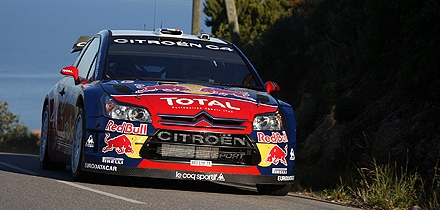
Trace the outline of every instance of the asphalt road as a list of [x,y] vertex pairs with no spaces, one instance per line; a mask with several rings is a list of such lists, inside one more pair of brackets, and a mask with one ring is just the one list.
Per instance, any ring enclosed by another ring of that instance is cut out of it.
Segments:
[[107,209],[220,209],[224,210],[247,209],[295,209],[299,210],[330,209],[355,209],[353,208],[291,193],[286,196],[269,196],[259,195],[254,187],[233,185],[218,184],[209,182],[201,182],[174,180],[140,178],[97,175],[92,183],[80,183],[72,181],[69,167],[64,171],[47,171],[39,168],[38,156],[21,154],[0,153],[0,209]]

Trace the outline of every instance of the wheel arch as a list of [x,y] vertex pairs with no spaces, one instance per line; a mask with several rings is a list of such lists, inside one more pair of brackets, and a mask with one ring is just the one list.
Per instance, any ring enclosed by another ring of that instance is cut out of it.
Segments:
[[83,108],[84,113],[85,112],[84,108],[85,109],[84,99],[82,95],[79,95],[76,102],[76,107],[81,108]]
[[[54,121],[52,120],[51,119],[53,111],[53,105],[50,101],[48,97],[46,97],[43,103],[43,107],[42,108],[40,121],[41,123],[40,132],[41,132],[45,132],[43,130],[43,122],[44,114],[46,106],[48,107],[48,124],[46,140],[46,150],[50,162],[51,161],[57,161],[59,160],[57,156],[53,150],[51,149],[54,143],[55,139],[55,133],[53,127],[57,125],[53,125]],[[42,133],[41,133],[39,138],[41,138]]]

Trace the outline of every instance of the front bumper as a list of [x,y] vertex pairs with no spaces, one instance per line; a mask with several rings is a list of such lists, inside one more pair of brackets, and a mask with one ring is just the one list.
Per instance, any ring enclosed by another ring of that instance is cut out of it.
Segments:
[[100,163],[85,162],[82,166],[82,170],[90,172],[124,176],[145,177],[184,180],[200,181],[223,182],[249,184],[291,184],[294,180],[294,175],[261,175],[257,167],[258,166],[221,166],[201,167],[192,167],[197,169],[189,170],[190,167],[190,163],[173,163],[161,161],[142,160],[138,167],[133,167]]
[[[125,126],[123,130],[109,129],[109,120],[105,130],[99,129],[86,129],[86,137],[84,147],[84,153],[81,165],[81,169],[88,172],[128,176],[185,180],[255,184],[290,184],[294,181],[295,149],[295,131],[265,132],[254,132],[247,136],[250,143],[244,145],[231,143],[228,138],[224,138],[224,145],[199,145],[202,141],[192,142],[194,148],[203,147],[217,147],[246,146],[243,148],[253,148],[258,151],[254,153],[245,152],[250,158],[243,158],[231,165],[234,161],[225,161],[226,157],[207,155],[213,159],[197,158],[197,153],[186,156],[178,155],[168,159],[156,155],[151,156],[151,151],[145,157],[143,151],[148,144],[151,148],[152,142],[158,142],[152,137],[157,130],[151,125],[136,123],[110,122],[119,127]],[[229,150],[223,153],[221,149],[211,151],[221,151],[217,154],[228,154],[241,151]],[[164,153],[164,148],[154,147],[156,152],[162,151],[161,155],[168,154],[171,150]],[[255,162],[255,155],[260,156],[256,159],[260,162]],[[234,157],[248,157],[244,155]],[[239,138],[237,142],[243,142]]]

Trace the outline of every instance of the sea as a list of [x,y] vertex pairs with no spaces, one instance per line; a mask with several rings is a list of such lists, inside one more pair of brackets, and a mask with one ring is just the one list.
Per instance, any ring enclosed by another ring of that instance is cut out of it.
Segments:
[[53,67],[47,68],[41,67],[35,68],[35,65],[21,64],[14,64],[12,65],[0,65],[0,101],[6,101],[8,104],[8,110],[18,117],[19,123],[22,123],[27,126],[29,130],[36,130],[41,128],[41,115],[44,98],[46,94],[57,81],[64,77],[59,72],[63,66],[60,66],[59,69]]

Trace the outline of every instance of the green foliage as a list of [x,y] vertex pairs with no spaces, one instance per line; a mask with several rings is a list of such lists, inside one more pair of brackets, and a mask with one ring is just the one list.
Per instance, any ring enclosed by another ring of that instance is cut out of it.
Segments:
[[0,150],[3,151],[13,152],[30,153],[35,153],[38,149],[36,144],[38,140],[37,136],[30,134],[27,127],[23,124],[19,122],[19,117],[15,115],[9,111],[7,102],[0,101]]
[[357,197],[365,204],[369,206],[390,209],[406,209],[419,203],[420,202],[420,198],[418,190],[418,184],[421,180],[419,173],[409,174],[406,168],[401,168],[399,173],[397,163],[388,163],[384,165],[379,165],[374,159],[370,168],[363,168],[359,169],[359,174],[361,175],[361,179],[357,187]]
[[[290,3],[293,1],[289,0],[265,1],[261,4],[261,0],[236,0],[235,3],[239,25],[240,37],[244,48],[257,38],[278,19],[289,14]],[[212,27],[212,34],[217,37],[231,40],[228,25],[228,21],[226,12],[225,1],[223,0],[205,0],[203,12],[209,17],[205,20],[205,24],[210,27]]]
[[[385,115],[396,117],[396,122],[412,119],[411,112],[418,112],[410,106],[403,112],[402,108],[409,104],[419,104],[426,107],[434,106],[440,102],[440,24],[440,1],[432,0],[406,0],[371,1],[363,0],[296,0],[289,4],[281,4],[287,13],[274,14],[275,20],[268,18],[269,13],[278,9],[262,8],[258,1],[248,1],[240,0],[236,2],[239,19],[243,41],[247,42],[242,48],[264,79],[276,81],[282,88],[281,99],[294,106],[298,124],[298,152],[301,153],[305,140],[334,108],[334,117],[339,124],[345,124],[348,135],[342,135],[345,139],[341,139],[341,152],[337,158],[351,160],[355,165],[362,164],[363,158],[350,158],[350,154],[357,153],[374,154],[374,142],[383,140],[372,138],[365,141],[369,148],[362,148],[362,136],[375,136],[379,125],[372,125],[387,119]],[[406,208],[421,202],[429,209],[438,209],[440,196],[440,179],[436,175],[424,201],[419,201],[424,193],[421,176],[426,177],[426,164],[419,162],[408,164],[414,166],[425,164],[425,174],[411,173],[397,163],[381,165],[374,162],[364,170],[358,169],[358,176],[351,179],[359,181],[348,184],[341,181],[341,186],[335,191],[327,191],[335,199],[362,203],[370,207],[387,208]],[[325,173],[327,177],[334,177],[334,170],[342,163],[334,160],[334,165],[327,165],[327,172],[318,164],[321,157],[311,157],[307,160],[297,160],[297,180],[308,187],[314,187],[318,184],[326,184],[330,188],[335,182],[308,182],[314,177]],[[420,141],[424,144],[434,146],[438,143],[435,139],[438,133],[434,126],[439,126],[437,115],[431,113],[430,117],[419,120],[420,125],[431,125],[425,134],[419,134],[423,129],[397,133],[389,136],[401,139],[397,145],[394,141],[390,146],[415,145],[407,142]],[[204,11],[211,19],[206,20],[207,25],[212,27],[214,35],[228,39],[229,35],[223,0],[207,0]],[[382,105],[378,109],[391,105],[398,113],[389,113],[372,110],[371,103]],[[425,160],[431,160],[432,152],[424,150],[421,145],[415,155],[426,155]],[[406,154],[392,154],[399,158]],[[275,2],[265,0],[264,4]],[[349,141],[351,146],[343,145]],[[312,177],[308,180],[299,178]],[[317,168],[322,170],[317,173]]]
[[[334,117],[337,123],[344,124],[348,127],[347,134],[340,142],[353,142],[353,146],[343,151],[340,158],[350,159],[349,154],[358,153],[357,147],[361,130],[374,137],[378,125],[386,116],[377,112],[370,116],[373,108],[367,106],[373,102],[395,101],[391,104],[397,108],[405,103],[412,104],[437,104],[440,100],[440,52],[440,15],[440,2],[431,0],[421,2],[414,0],[404,1],[392,0],[388,1],[314,0],[294,1],[291,15],[282,17],[243,50],[265,80],[273,80],[280,84],[282,92],[281,99],[294,106],[297,118],[298,153],[301,153],[306,139],[315,132],[325,116],[329,114],[334,106]],[[402,142],[408,142],[412,139],[430,139],[431,134],[426,133],[424,138],[421,134],[408,135],[396,134],[403,137]],[[301,173],[305,173],[302,177],[309,177],[310,170],[300,168],[296,177],[301,177]],[[425,124],[438,125],[434,118]],[[373,155],[375,151],[362,151]],[[337,167],[340,163],[335,161],[333,167]],[[395,157],[405,155],[395,153]],[[402,117],[402,115],[390,114],[394,116]],[[418,163],[410,163],[412,167]],[[373,137],[370,141],[376,141]]]
[[15,115],[9,111],[7,106],[7,102],[0,102],[0,143],[5,143],[8,141],[19,138],[25,137],[28,132],[27,127],[21,123],[19,123],[19,117]]
[[359,177],[352,177],[357,180],[354,184],[350,185],[341,178],[340,183],[335,189],[329,190],[325,190],[323,194],[326,198],[338,201],[338,202],[347,203],[357,206],[361,206],[368,209],[408,209],[413,206],[419,205],[423,202],[422,197],[424,191],[421,177],[417,172],[410,174],[407,168],[399,168],[395,162],[393,163],[389,162],[385,164],[378,164],[376,160],[373,159],[370,166],[365,168],[357,168]]
[[440,154],[438,155],[436,165],[434,168],[434,174],[433,179],[432,179],[430,188],[428,188],[428,192],[425,195],[425,203],[426,209],[440,209],[440,167],[439,169]]

